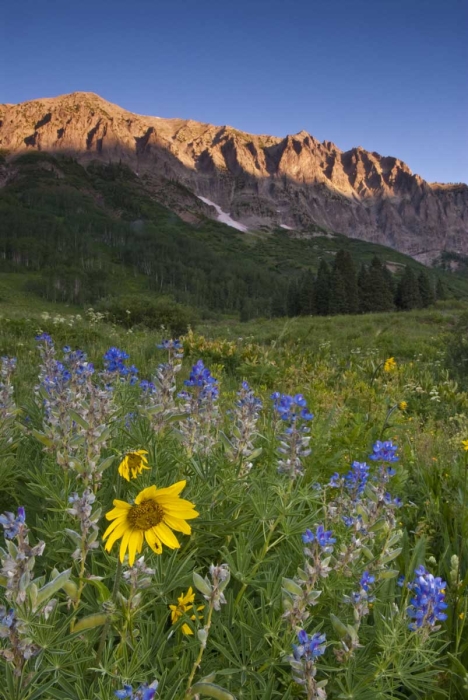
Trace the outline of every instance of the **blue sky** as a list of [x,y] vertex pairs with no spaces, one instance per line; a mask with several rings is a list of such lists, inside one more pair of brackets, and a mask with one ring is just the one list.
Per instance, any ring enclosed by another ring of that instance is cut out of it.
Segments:
[[18,102],[81,90],[94,92],[134,112],[165,117],[191,118],[220,125],[229,124],[241,130],[280,136],[305,129],[319,139],[332,141],[344,150],[356,146],[402,158],[411,169],[429,181],[468,182],[468,4],[463,0],[217,0],[111,0],[60,2],[56,0],[4,0],[0,25],[0,102]]

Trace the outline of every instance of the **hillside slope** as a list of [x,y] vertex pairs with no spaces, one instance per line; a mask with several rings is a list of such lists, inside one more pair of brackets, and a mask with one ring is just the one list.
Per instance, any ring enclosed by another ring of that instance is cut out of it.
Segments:
[[[321,258],[331,262],[339,249],[349,250],[357,266],[370,262],[375,254],[397,275],[408,263],[418,271],[424,267],[405,255],[385,247],[317,230],[308,237],[293,237],[283,229],[245,233],[206,217],[202,205],[193,222],[185,221],[155,200],[152,184],[139,177],[125,165],[90,162],[86,168],[71,157],[32,152],[0,166],[0,177],[4,183],[0,190],[0,273],[19,273],[29,290],[48,300],[87,305],[107,296],[171,294],[176,300],[207,310],[238,315],[248,299],[251,316],[269,316],[273,306],[284,304],[289,282],[308,269],[316,271]],[[468,280],[448,272],[434,270],[431,277],[441,277],[448,294],[468,298]],[[167,197],[190,198],[183,186],[160,178],[160,184]]]
[[[36,100],[16,105],[0,105],[0,147],[12,157],[31,150],[70,154],[83,163],[95,160],[127,163],[140,177],[145,177],[162,202],[189,220],[201,210],[215,219],[218,215],[216,209],[196,198],[205,197],[249,229],[281,226],[306,233],[315,225],[353,237],[389,246],[424,262],[433,262],[444,250],[468,255],[468,186],[428,184],[399,159],[368,152],[359,147],[344,152],[328,141],[321,143],[305,131],[284,138],[251,135],[226,126],[220,127],[188,120],[140,116],[122,109],[91,93],[73,93],[61,97]],[[169,192],[167,186],[161,187],[161,178],[182,184],[186,189]]]

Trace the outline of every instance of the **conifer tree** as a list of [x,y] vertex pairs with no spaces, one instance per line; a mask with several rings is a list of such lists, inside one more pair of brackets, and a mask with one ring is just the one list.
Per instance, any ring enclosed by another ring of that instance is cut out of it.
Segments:
[[448,297],[446,297],[446,293],[444,285],[441,279],[439,278],[437,279],[436,288],[436,299],[439,300],[444,300]]
[[412,268],[407,265],[398,285],[396,295],[396,305],[401,310],[409,310],[421,307],[421,300],[417,278]]
[[340,269],[334,269],[331,276],[329,311],[330,315],[347,314],[349,306],[348,305],[346,285],[344,277]]
[[370,278],[369,271],[366,265],[362,263],[358,276],[358,286],[359,308],[360,313],[367,313],[373,310],[372,305],[372,288],[370,282]]
[[421,300],[421,306],[425,308],[435,303],[435,295],[433,287],[431,282],[426,272],[423,269],[418,276],[418,280],[419,292]]
[[370,288],[369,293],[371,310],[377,312],[389,311],[394,309],[394,297],[393,286],[390,272],[390,279],[385,272],[386,268],[382,264],[379,258],[374,256],[369,269],[369,282]]
[[330,296],[330,270],[326,261],[323,258],[320,262],[314,288],[314,312],[315,314],[324,316],[329,314]]
[[314,312],[314,287],[315,285],[314,276],[311,270],[307,270],[303,275],[300,280],[298,293],[299,297],[299,311],[301,315],[312,315]]
[[296,280],[290,280],[287,293],[287,316],[292,317],[298,316],[300,312],[299,293],[298,285]]
[[337,253],[335,259],[331,279],[330,308],[330,313],[345,313],[353,314],[358,312],[359,306],[357,278],[354,262],[349,252],[340,249]]

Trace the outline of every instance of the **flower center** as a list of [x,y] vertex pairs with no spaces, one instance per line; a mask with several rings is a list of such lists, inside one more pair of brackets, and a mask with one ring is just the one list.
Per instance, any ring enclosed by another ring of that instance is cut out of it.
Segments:
[[139,454],[132,453],[127,456],[128,460],[129,468],[133,470],[137,470],[139,469],[142,462],[142,458]]
[[147,530],[159,524],[164,519],[164,510],[159,504],[152,500],[149,500],[133,506],[128,513],[127,518],[130,525],[134,528],[141,530]]

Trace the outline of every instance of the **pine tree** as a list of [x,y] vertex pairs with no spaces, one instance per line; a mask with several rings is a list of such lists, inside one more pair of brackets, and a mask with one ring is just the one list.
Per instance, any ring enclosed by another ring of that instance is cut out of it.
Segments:
[[437,279],[436,288],[436,299],[439,300],[444,300],[448,297],[446,297],[446,293],[444,285],[440,278]]
[[340,269],[334,269],[331,276],[329,311],[330,315],[346,314],[349,313],[348,308],[349,308],[348,303],[346,285],[345,279]]
[[323,258],[320,262],[314,288],[314,313],[318,315],[325,316],[329,314],[331,276],[329,267],[326,261]]
[[373,310],[372,307],[372,288],[371,288],[369,271],[366,265],[362,264],[358,276],[358,286],[359,308],[360,313],[367,313]]
[[287,315],[287,300],[285,294],[282,292],[277,292],[272,296],[271,305],[271,313],[272,317],[283,317]]
[[294,317],[299,315],[300,311],[299,295],[299,291],[298,286],[296,280],[291,280],[288,287],[287,296],[287,315],[290,317]]
[[394,298],[393,285],[391,281],[391,272],[390,274],[390,281],[388,276],[385,272],[386,268],[382,264],[379,258],[375,256],[372,261],[369,270],[369,285],[370,311],[379,312],[389,311],[394,309]]
[[342,313],[354,314],[358,312],[359,304],[357,278],[354,262],[349,252],[340,249],[337,253],[334,262],[331,283],[331,293],[330,297],[331,313]]
[[311,270],[307,270],[300,279],[298,293],[299,313],[302,315],[310,315],[314,313],[314,287],[315,285],[314,276]]
[[397,307],[401,310],[408,310],[421,307],[421,300],[418,281],[412,268],[407,266],[398,284],[395,302]]
[[418,276],[418,280],[419,292],[421,300],[421,306],[425,308],[435,303],[435,295],[433,287],[431,282],[426,272],[423,269]]

